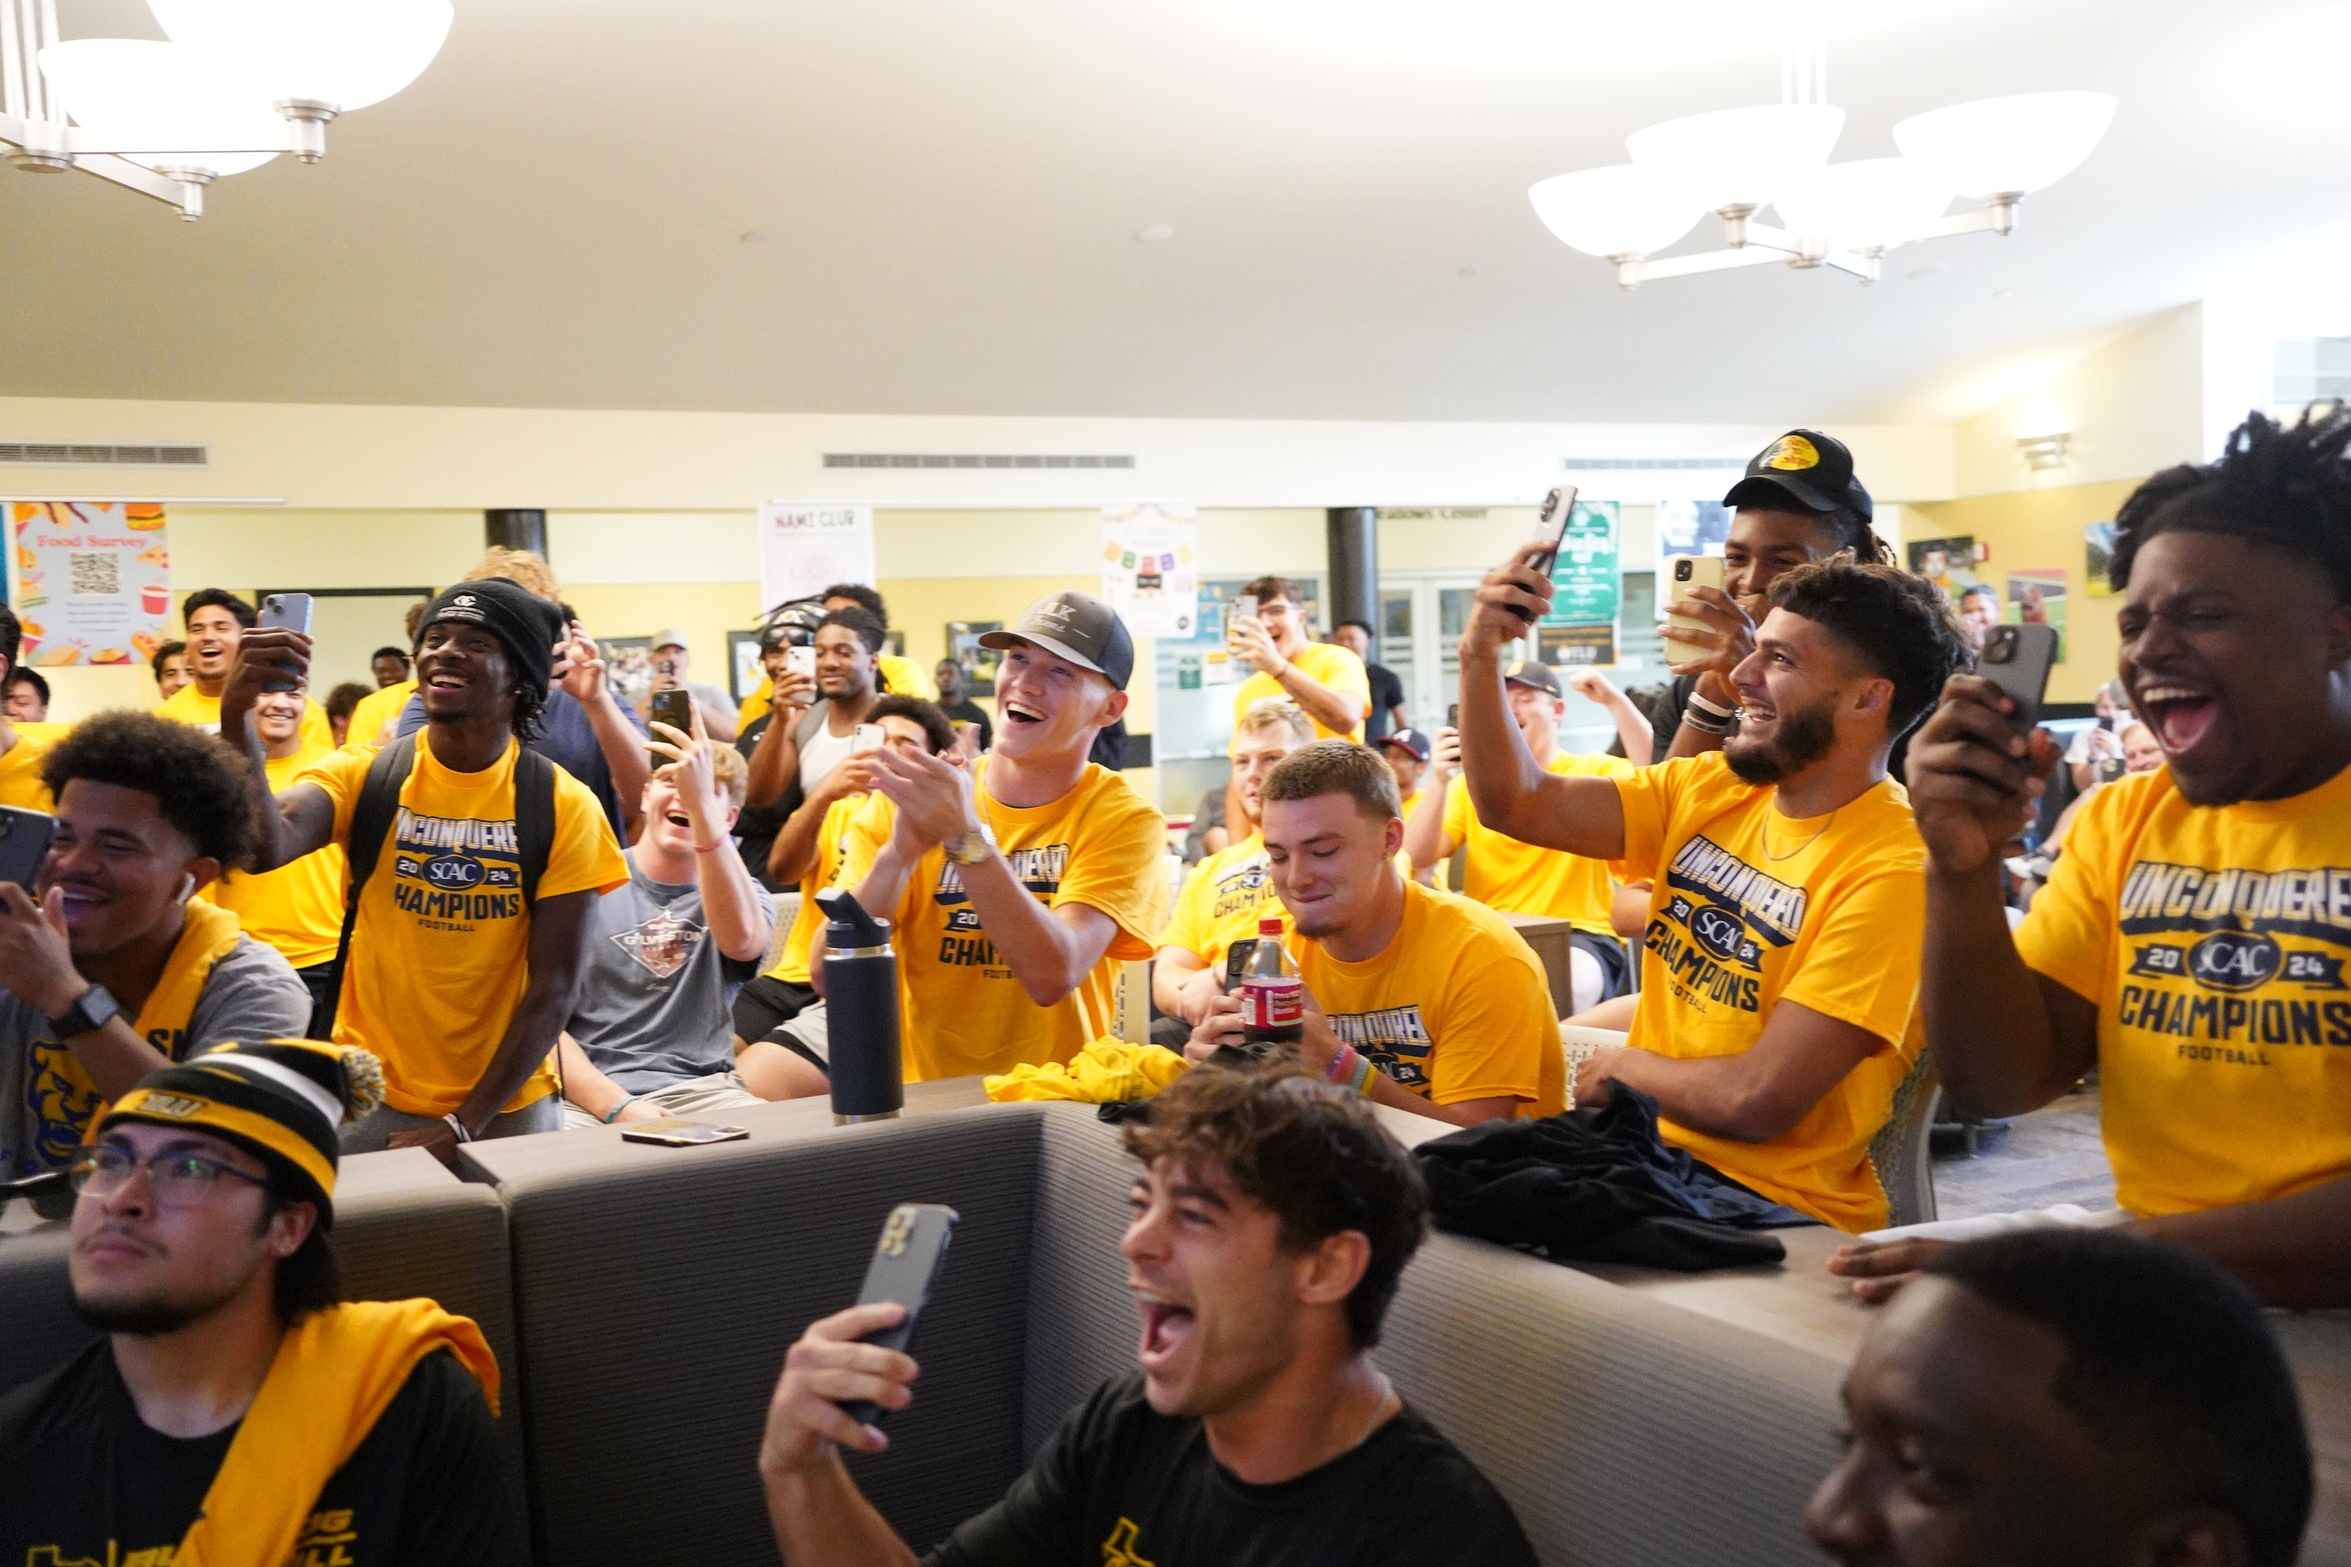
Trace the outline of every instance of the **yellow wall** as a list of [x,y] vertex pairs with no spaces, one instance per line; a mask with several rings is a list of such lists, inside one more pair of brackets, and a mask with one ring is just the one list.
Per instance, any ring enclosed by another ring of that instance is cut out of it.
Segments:
[[2114,676],[2119,645],[2115,620],[2120,598],[2087,596],[2084,524],[2109,520],[2139,481],[2119,481],[1981,496],[1916,506],[1910,522],[1918,538],[1968,535],[1990,547],[1990,559],[1976,569],[2006,597],[2008,572],[2020,569],[2063,567],[2067,574],[2067,624],[2064,661],[2055,668],[2048,688],[2050,701],[2090,702],[2098,684]]

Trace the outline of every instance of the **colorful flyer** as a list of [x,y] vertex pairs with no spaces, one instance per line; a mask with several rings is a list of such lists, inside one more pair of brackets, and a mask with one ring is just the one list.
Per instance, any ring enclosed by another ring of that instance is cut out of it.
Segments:
[[15,544],[15,604],[23,632],[20,658],[30,667],[145,664],[161,644],[172,608],[166,518],[160,503],[11,502],[7,505]]
[[1554,589],[1551,608],[1541,624],[1547,628],[1603,625],[1613,629],[1618,619],[1621,583],[1618,546],[1620,507],[1616,501],[1578,502],[1572,508],[1551,573]]
[[1103,598],[1120,614],[1132,636],[1190,638],[1198,628],[1197,523],[1194,508],[1185,501],[1104,506],[1103,511]]

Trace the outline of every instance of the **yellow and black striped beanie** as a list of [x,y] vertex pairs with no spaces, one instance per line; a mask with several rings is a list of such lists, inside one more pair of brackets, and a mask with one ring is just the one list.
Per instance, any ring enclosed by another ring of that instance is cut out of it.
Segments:
[[187,1061],[149,1074],[112,1106],[100,1123],[100,1130],[122,1121],[196,1128],[234,1143],[261,1158],[291,1197],[318,1205],[322,1229],[332,1225],[340,1125],[365,1115],[382,1101],[382,1076],[378,1059],[364,1050],[315,1040],[281,1039],[256,1043],[222,1043]]

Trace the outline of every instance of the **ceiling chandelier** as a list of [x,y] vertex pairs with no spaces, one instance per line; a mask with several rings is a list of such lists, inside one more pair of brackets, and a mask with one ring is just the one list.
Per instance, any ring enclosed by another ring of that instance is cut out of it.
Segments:
[[168,203],[190,221],[202,215],[205,186],[217,178],[254,169],[285,152],[313,164],[325,154],[325,125],[341,113],[379,103],[412,83],[438,54],[452,21],[451,0],[148,0],[168,41],[59,38],[55,0],[0,0],[0,147],[18,170],[49,173],[78,169]]
[[[2117,100],[2094,92],[2041,92],[1963,103],[1914,115],[1892,127],[1900,156],[1828,163],[1845,115],[1826,101],[1825,50],[1816,42],[1788,46],[1782,54],[1782,103],[1709,112],[1655,124],[1626,138],[1631,162],[1561,175],[1534,184],[1528,194],[1540,220],[1567,246],[1615,263],[1620,285],[1782,261],[1794,268],[1833,267],[1872,283],[1886,250],[1911,241],[1987,231],[2009,235],[2024,197],[2053,183],[2081,163],[2104,136]],[[1660,258],[1710,212],[1721,220],[1726,248]],[[1954,198],[1978,204],[1946,216]],[[1779,220],[1774,226],[1754,216],[1768,206]]]

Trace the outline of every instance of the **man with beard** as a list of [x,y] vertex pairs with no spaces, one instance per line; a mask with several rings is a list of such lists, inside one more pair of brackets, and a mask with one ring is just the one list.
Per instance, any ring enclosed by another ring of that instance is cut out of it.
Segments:
[[[1411,1157],[1360,1102],[1296,1073],[1189,1072],[1152,1101],[1149,1122],[1127,1124],[1124,1146],[1139,1162],[1120,1251],[1141,1319],[1136,1371],[1111,1379],[1068,1417],[1008,1493],[921,1559],[930,1567],[1144,1567],[1150,1563],[1246,1564],[1250,1567],[1532,1567],[1536,1557],[1507,1504],[1474,1465],[1398,1395],[1372,1354],[1403,1271],[1426,1231],[1427,1194]],[[770,1404],[758,1465],[780,1551],[794,1567],[913,1567],[918,1560],[858,1489],[838,1450],[881,1452],[891,1440],[841,1407],[856,1400],[899,1411],[915,1400],[916,1361],[861,1339],[904,1320],[901,1305],[856,1305],[812,1324],[790,1351]]]
[[1598,1050],[1576,1072],[1570,1102],[1600,1104],[1620,1081],[1656,1099],[1665,1138],[1755,1191],[1854,1233],[1884,1225],[1889,1204],[1866,1153],[1921,1045],[1915,1007],[1925,859],[1904,791],[1886,777],[1888,751],[1970,657],[1945,599],[1927,582],[1887,566],[1835,563],[1793,569],[1774,580],[1753,650],[1733,671],[1740,723],[1722,749],[1613,780],[1559,776],[1539,768],[1505,703],[1500,649],[1547,609],[1552,585],[1520,555],[1485,579],[1460,647],[1464,749],[1469,791],[1481,817],[1519,840],[1622,863],[1627,878],[1655,880],[1643,939],[1641,991],[1628,1046]]
[[[2131,707],[2160,743],[2166,765],[2104,785],[2082,806],[2049,882],[2012,936],[2000,895],[2001,857],[2058,757],[2045,731],[2017,734],[2002,694],[1981,679],[1953,680],[1913,750],[1918,823],[1929,853],[1922,1014],[1946,1093],[1963,1113],[2006,1117],[2049,1103],[2097,1067],[2104,1140],[2131,1229],[2204,1253],[2275,1307],[2351,1305],[2351,1014],[2341,974],[2351,926],[2351,457],[2351,412],[2336,404],[2289,429],[2255,413],[2213,465],[2176,467],[2151,478],[2118,510],[2111,580],[2121,592],[2119,673]],[[1838,1260],[1864,1295],[1881,1295],[1934,1249],[1933,1241],[1897,1239]]]
[[[1345,741],[1320,741],[1283,758],[1260,784],[1262,831],[1274,887],[1294,932],[1286,941],[1304,987],[1302,1031],[1294,1053],[1304,1066],[1383,1105],[1468,1127],[1524,1113],[1549,1116],[1563,1108],[1564,1072],[1554,1011],[1542,963],[1504,917],[1474,900],[1409,881],[1397,860],[1403,827],[1391,772],[1375,750]],[[1242,996],[1213,996],[1186,1049],[1196,1063],[1245,1038]]]
[[476,1324],[423,1299],[342,1303],[332,1246],[338,1126],[373,1103],[379,1078],[367,1053],[309,1041],[230,1043],[149,1075],[122,1093],[74,1164],[69,1278],[76,1314],[105,1334],[56,1371],[0,1400],[0,1562],[29,1563],[345,1564],[349,1567],[491,1567],[527,1559],[495,1441],[496,1364]]

